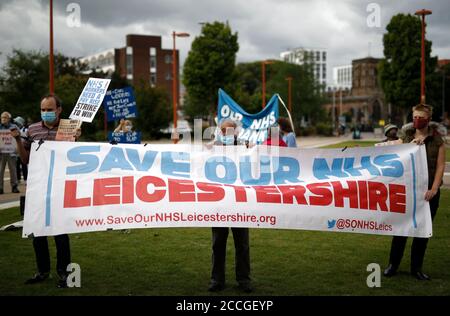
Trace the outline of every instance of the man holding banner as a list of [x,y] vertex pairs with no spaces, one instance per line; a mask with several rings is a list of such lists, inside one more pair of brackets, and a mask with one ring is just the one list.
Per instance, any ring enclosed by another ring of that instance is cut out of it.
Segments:
[[[225,287],[225,269],[226,247],[229,231],[229,227],[212,227],[212,251],[212,266],[211,281],[208,290],[212,292],[222,291]],[[247,293],[252,292],[250,273],[249,235],[249,229],[245,228],[231,227],[235,248],[236,279],[240,289]],[[215,143],[215,145],[223,146],[236,145],[238,144],[236,133],[237,125],[232,119],[226,119],[221,122],[219,138]]]
[[[55,140],[59,125],[62,108],[61,102],[55,94],[50,94],[43,97],[40,105],[42,121],[30,125],[27,133],[27,137],[24,143],[22,142],[20,132],[17,128],[10,132],[17,142],[18,151],[23,162],[29,164],[31,143],[34,141],[51,141]],[[31,278],[26,281],[25,284],[33,284],[42,282],[48,278],[50,273],[50,257],[47,238],[46,236],[33,236],[33,243],[37,264],[38,272]],[[61,234],[54,237],[57,250],[57,271],[59,278],[58,283],[58,287],[67,287],[66,279],[68,274],[66,270],[71,261],[70,245],[68,234]],[[76,137],[80,136],[79,130]]]

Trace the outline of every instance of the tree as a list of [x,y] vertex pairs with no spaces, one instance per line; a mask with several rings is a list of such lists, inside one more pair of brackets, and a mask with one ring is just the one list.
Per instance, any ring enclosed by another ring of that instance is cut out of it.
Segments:
[[21,50],[13,50],[12,54],[7,57],[7,61],[3,69],[2,80],[2,108],[12,113],[13,116],[19,115],[28,118],[35,119],[39,117],[39,103],[40,97],[48,91],[48,59],[46,59],[46,55],[41,52],[33,51],[26,52]]
[[185,107],[185,114],[189,117],[193,118],[197,116],[207,116],[211,117],[215,112],[217,103],[217,94],[219,87],[229,91],[228,87],[233,83],[236,54],[239,48],[237,33],[233,33],[228,23],[213,22],[215,23],[207,23],[203,25],[201,35],[195,38],[184,65],[183,72],[183,82],[187,91],[187,95]]
[[[40,119],[39,102],[42,96],[48,93],[48,82],[49,78],[48,61],[48,54],[38,51],[25,51],[16,49],[7,57],[7,61],[0,79],[3,92],[1,96],[2,107],[11,112],[14,116],[19,115],[33,120],[34,121]],[[57,86],[63,84],[64,89],[70,90],[62,100],[74,104],[71,98],[65,97],[72,94],[75,88],[70,84],[64,84],[69,80],[66,76],[75,76],[80,75],[82,71],[86,69],[85,65],[80,63],[77,59],[68,57],[58,53],[55,56],[55,91],[57,94],[62,92],[62,88]]]
[[171,113],[170,101],[166,90],[162,88],[152,88],[149,83],[143,81],[134,89],[135,93],[138,115],[138,116],[135,120],[137,129],[143,132],[144,137],[159,137],[161,134],[160,130],[167,127],[171,119]]
[[[397,14],[391,20],[387,27],[387,33],[383,35],[384,52],[385,58],[379,63],[379,74],[382,87],[385,95],[386,101],[392,104],[393,111],[395,116],[394,121],[397,122],[406,120],[406,113],[410,112],[411,107],[419,103],[420,99],[421,61],[421,22],[419,18],[411,15]],[[430,57],[432,41],[425,40],[425,49],[426,81],[427,104],[433,101],[436,95],[434,92],[436,85],[436,77],[435,72],[437,61],[437,57]]]

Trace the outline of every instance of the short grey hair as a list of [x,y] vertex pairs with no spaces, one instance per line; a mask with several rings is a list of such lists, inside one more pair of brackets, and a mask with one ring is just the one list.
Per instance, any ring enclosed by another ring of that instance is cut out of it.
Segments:
[[8,112],[6,111],[2,113],[1,116],[6,115],[10,120],[12,118],[11,114]]

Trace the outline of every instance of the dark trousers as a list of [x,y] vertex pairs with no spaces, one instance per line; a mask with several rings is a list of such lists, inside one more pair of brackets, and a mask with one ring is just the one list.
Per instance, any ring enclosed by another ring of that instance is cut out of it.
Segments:
[[[248,228],[231,228],[233,235],[235,250],[235,263],[236,279],[238,283],[246,283],[250,282],[250,265],[249,242],[249,232]],[[212,268],[211,281],[223,284],[225,283],[225,265],[227,240],[229,232],[229,228],[221,228],[212,228]]]
[[[58,275],[66,275],[67,271],[66,270],[71,261],[70,247],[69,236],[66,234],[54,236],[57,252],[57,269]],[[50,273],[50,257],[47,236],[43,236],[41,237],[33,237],[33,245],[35,253],[38,270],[41,273]]]
[[28,170],[27,164],[23,164],[19,156],[17,159],[16,165],[17,177],[18,181],[22,180],[21,179],[22,174],[23,176],[24,181],[26,181],[27,180]]
[[[411,271],[414,272],[421,271],[425,254],[426,249],[429,238],[422,238],[414,237],[411,250]],[[407,240],[407,237],[401,236],[394,236],[392,241],[389,262],[395,267],[399,267],[404,252]],[[433,220],[436,214],[437,210],[439,206],[440,190],[438,190],[437,194],[429,201],[432,220]]]

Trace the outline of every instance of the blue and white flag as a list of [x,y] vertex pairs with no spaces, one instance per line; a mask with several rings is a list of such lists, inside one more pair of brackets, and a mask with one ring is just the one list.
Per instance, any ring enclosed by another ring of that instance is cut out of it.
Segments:
[[227,94],[221,89],[219,89],[218,108],[218,118],[219,122],[224,119],[228,118],[238,122],[242,128],[238,136],[238,141],[243,142],[247,142],[255,144],[261,144],[267,139],[268,129],[276,123],[279,115],[278,102],[278,95],[273,95],[263,110],[255,114],[250,114],[245,111]]

